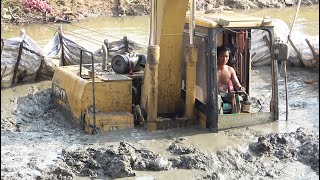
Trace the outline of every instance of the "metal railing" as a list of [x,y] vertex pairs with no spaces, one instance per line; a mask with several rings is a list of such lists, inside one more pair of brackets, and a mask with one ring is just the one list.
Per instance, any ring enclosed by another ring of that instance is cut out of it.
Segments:
[[92,134],[96,134],[98,131],[96,125],[96,113],[95,96],[95,79],[94,62],[93,53],[89,51],[81,49],[80,52],[80,77],[83,78],[85,77],[82,77],[82,58],[83,52],[86,52],[90,54],[91,56],[91,64],[92,66],[91,71],[92,87],[92,97],[93,105],[92,103],[93,109],[93,117],[94,121],[93,130]]

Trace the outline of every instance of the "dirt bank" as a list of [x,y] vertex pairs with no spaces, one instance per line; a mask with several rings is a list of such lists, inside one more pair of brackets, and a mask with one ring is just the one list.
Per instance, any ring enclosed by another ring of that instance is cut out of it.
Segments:
[[[45,1],[35,0],[27,0],[23,1],[17,0],[5,0],[1,2],[1,23],[44,23],[45,11],[47,11],[47,20],[52,21],[73,21],[82,19],[86,17],[109,16],[114,16],[116,17],[126,15],[148,15],[150,12],[150,0],[97,0],[93,1],[85,0],[49,0]],[[299,0],[258,0],[260,1],[252,0],[197,0],[197,10],[203,10],[209,12],[218,12],[225,8],[232,9],[247,9],[270,8],[283,8],[287,6],[295,6]],[[318,4],[319,0],[303,0],[301,5],[307,5]]]
[[[210,133],[205,129],[201,129],[194,127],[155,132],[149,132],[143,129],[131,129],[93,135],[86,134],[69,123],[52,103],[51,94],[51,81],[47,80],[28,84],[24,84],[1,90],[1,179],[85,179],[96,178],[100,179],[115,178],[132,179],[136,178],[163,179],[170,177],[174,179],[285,179],[319,179],[319,119],[319,74],[302,68],[288,68],[289,103],[289,122],[283,121],[285,105],[280,103],[281,116],[280,121],[263,125],[222,131],[217,134]],[[270,87],[270,72],[264,66],[253,69],[253,98],[261,100],[262,104],[267,103],[270,95],[264,88]],[[283,102],[284,95],[283,82],[280,77],[281,102]]]

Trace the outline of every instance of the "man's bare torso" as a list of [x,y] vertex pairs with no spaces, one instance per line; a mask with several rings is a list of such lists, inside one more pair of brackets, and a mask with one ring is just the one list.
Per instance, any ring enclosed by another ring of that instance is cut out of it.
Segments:
[[223,65],[223,66],[218,68],[218,85],[219,89],[217,90],[221,93],[227,93],[228,89],[228,82],[231,78],[232,74],[232,69],[230,68],[233,68],[227,65]]
[[232,82],[233,87],[238,90],[245,90],[241,85],[236,75],[236,74],[235,70],[231,67],[227,65],[226,65],[229,59],[229,49],[223,46],[218,48],[218,56],[217,60],[218,70],[218,89],[219,93],[227,93],[228,91],[228,83],[230,79]]

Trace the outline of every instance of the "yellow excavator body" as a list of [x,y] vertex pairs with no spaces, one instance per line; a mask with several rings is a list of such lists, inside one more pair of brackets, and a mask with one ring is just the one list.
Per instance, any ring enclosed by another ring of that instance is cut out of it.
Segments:
[[[212,122],[221,129],[246,125],[245,121],[236,121],[235,119],[246,119],[248,125],[266,122],[278,118],[278,94],[276,74],[277,70],[277,61],[271,61],[272,90],[271,112],[259,114],[244,113],[227,115],[218,115],[217,106],[217,88],[216,65],[216,48],[229,41],[228,37],[235,36],[239,47],[247,47],[241,50],[239,68],[242,74],[241,78],[244,82],[246,89],[250,90],[250,71],[251,67],[250,36],[250,29],[263,29],[269,31],[270,48],[274,42],[273,23],[269,18],[262,18],[252,17],[235,13],[199,14],[195,18],[195,45],[190,46],[186,31],[190,17],[186,14],[188,6],[188,0],[160,0],[154,2],[156,21],[156,46],[149,46],[150,51],[147,62],[151,62],[152,67],[147,63],[142,77],[140,107],[145,113],[152,112],[164,118],[153,118],[150,130],[163,129],[184,126],[189,123],[175,116],[181,112],[187,113],[187,120],[191,119],[193,123],[205,127],[212,126]],[[94,132],[95,130],[106,131],[117,129],[130,128],[134,127],[133,102],[133,89],[132,77],[126,75],[102,73],[94,75],[94,79],[89,77],[89,72],[80,73],[78,65],[57,68],[52,81],[52,88],[55,102],[60,106],[88,132]],[[197,88],[191,92],[183,88],[187,84]],[[191,103],[188,110],[183,110],[184,102]],[[148,106],[153,100],[156,105]],[[187,91],[183,98],[182,94],[183,90]],[[195,103],[200,102],[200,107]],[[150,91],[156,91],[153,95]],[[201,97],[197,94],[201,91]],[[173,122],[180,125],[172,125]],[[270,53],[274,52],[271,47]],[[151,95],[156,97],[147,97]],[[144,115],[140,112],[140,116]]]
[[[227,28],[249,28],[247,27],[253,28],[272,27],[275,25],[269,17],[259,17],[251,16],[239,13],[231,12],[225,13],[227,12],[224,13],[220,13],[202,14],[204,13],[199,14],[194,18],[196,27],[197,26],[211,28],[222,28],[220,27]],[[189,21],[190,16],[188,14],[185,19],[185,23],[188,23]]]
[[[74,65],[70,66],[64,66],[57,68],[52,81],[52,91],[56,105],[57,103],[67,115],[67,117],[73,120],[84,128],[86,132],[90,133],[96,128],[102,131],[127,128],[133,128],[132,99],[132,79],[120,74],[114,74],[110,75],[106,74],[100,75],[98,74],[95,76],[94,89],[95,98],[93,98],[93,92],[92,79],[90,79],[88,71],[84,71],[81,78],[79,72],[79,65]],[[95,115],[96,122],[94,122],[93,107],[93,101],[95,101]]]

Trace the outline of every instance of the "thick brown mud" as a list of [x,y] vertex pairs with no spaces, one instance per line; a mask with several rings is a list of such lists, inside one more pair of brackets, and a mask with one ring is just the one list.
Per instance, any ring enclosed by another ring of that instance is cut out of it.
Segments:
[[[285,121],[284,87],[282,78],[279,76],[280,108],[280,121],[256,126],[225,130],[218,133],[211,133],[207,130],[194,127],[153,132],[149,132],[141,128],[116,131],[94,135],[86,134],[68,122],[53,104],[51,97],[51,82],[48,80],[21,85],[1,90],[1,179],[108,179],[112,178],[133,179],[188,179],[315,179],[319,177],[319,74],[310,70],[290,67],[288,71],[289,120]],[[271,88],[269,67],[257,67],[252,71],[253,101],[259,100],[264,110],[267,110],[271,94],[266,88]]]

